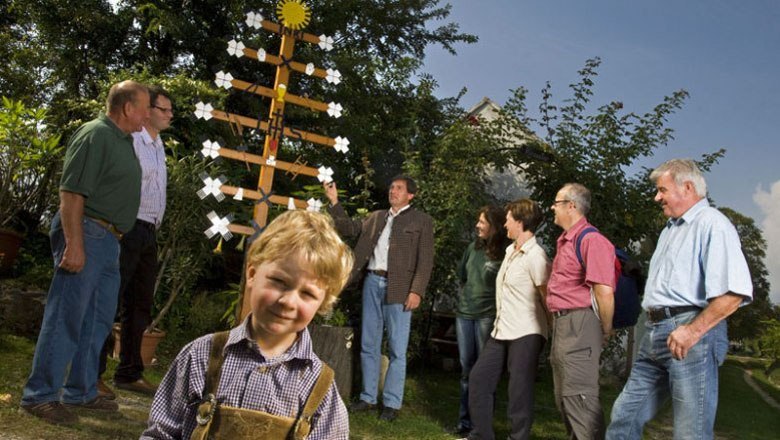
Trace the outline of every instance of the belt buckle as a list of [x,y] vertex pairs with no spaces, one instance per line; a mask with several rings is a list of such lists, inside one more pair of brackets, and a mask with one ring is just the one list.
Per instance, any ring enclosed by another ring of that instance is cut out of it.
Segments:
[[668,316],[667,312],[668,308],[666,307],[661,307],[661,308],[649,310],[647,314],[650,322],[658,322],[667,318]]
[[115,237],[119,242],[122,238],[123,234],[117,229],[115,225],[105,220],[97,218],[91,217],[87,217],[97,223],[105,229],[110,233],[115,236]]

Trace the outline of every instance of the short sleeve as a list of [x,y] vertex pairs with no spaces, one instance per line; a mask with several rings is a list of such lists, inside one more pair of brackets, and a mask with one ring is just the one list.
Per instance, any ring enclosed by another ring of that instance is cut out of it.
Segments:
[[586,269],[585,280],[588,285],[599,284],[607,285],[614,289],[616,287],[615,264],[615,246],[605,237],[599,233],[590,233],[583,238],[581,245],[581,251]]
[[545,252],[539,246],[534,252],[533,257],[530,262],[529,267],[530,273],[534,286],[538,287],[547,284],[550,276],[551,266],[548,258]]
[[731,223],[724,219],[724,221],[714,221],[706,235],[707,240],[702,241],[704,248],[701,253],[706,297],[709,300],[729,292],[745,297],[743,304],[751,303],[753,289],[751,276],[742,250],[740,240],[737,231]]
[[96,189],[105,158],[103,146],[94,139],[100,138],[92,133],[81,134],[76,133],[68,146],[59,189],[89,197]]

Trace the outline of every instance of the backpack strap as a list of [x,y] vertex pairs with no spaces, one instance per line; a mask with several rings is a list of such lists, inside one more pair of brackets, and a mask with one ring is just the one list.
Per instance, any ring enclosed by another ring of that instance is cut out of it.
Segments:
[[586,267],[585,263],[582,257],[581,248],[581,243],[584,237],[589,233],[594,232],[599,232],[596,228],[592,226],[583,229],[576,239],[575,248],[576,256],[581,266],[585,269]]
[[322,369],[314,386],[295,425],[293,434],[295,440],[305,439],[309,435],[311,428],[311,420],[313,415],[324,399],[333,382],[335,373],[332,368],[323,362]]

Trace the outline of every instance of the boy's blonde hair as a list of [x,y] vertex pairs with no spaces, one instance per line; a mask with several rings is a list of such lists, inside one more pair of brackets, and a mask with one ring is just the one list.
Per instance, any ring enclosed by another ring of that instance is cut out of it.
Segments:
[[247,256],[247,265],[256,266],[268,261],[278,261],[290,256],[301,257],[318,280],[318,284],[325,290],[326,296],[318,311],[321,316],[330,312],[349,277],[353,263],[353,256],[351,250],[340,238],[330,217],[320,213],[298,210],[285,212],[274,219],[250,247]]

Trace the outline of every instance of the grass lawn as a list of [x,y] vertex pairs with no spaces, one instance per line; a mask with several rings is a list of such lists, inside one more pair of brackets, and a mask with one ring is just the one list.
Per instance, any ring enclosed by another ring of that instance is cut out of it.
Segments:
[[767,405],[756,393],[745,384],[743,377],[743,369],[731,363],[726,363],[720,370],[720,388],[718,414],[716,420],[716,430],[735,439],[766,439],[777,438],[780,434],[780,413]]
[[755,382],[777,402],[780,403],[780,389],[773,382],[775,381],[770,381],[763,370],[759,369],[751,370]]
[[[0,334],[0,356],[3,366],[0,370],[0,438],[18,440],[38,439],[51,440],[94,439],[137,439],[144,427],[151,399],[125,392],[119,396],[120,413],[107,415],[81,414],[81,422],[74,427],[57,427],[42,423],[18,409],[18,405],[23,385],[29,371],[34,345],[27,339]],[[380,422],[374,414],[358,414],[350,417],[351,439],[452,439],[456,437],[446,432],[457,422],[459,384],[457,372],[438,371],[430,366],[424,367],[412,367],[409,372],[403,410],[395,423]],[[721,369],[721,383],[718,418],[716,423],[717,439],[757,439],[776,438],[780,428],[780,415],[765,404],[743,381],[740,364],[729,363]],[[535,415],[532,439],[566,439],[566,432],[553,402],[551,373],[547,366],[541,369],[536,388]],[[645,438],[656,439],[670,438],[671,411],[669,404],[646,429]],[[506,417],[506,380],[499,385],[495,423],[497,438],[505,438],[509,432]],[[607,385],[602,388],[602,399],[607,416],[621,387]],[[147,373],[151,381],[158,382],[164,373],[163,367],[153,367]],[[116,363],[109,359],[109,378]]]

